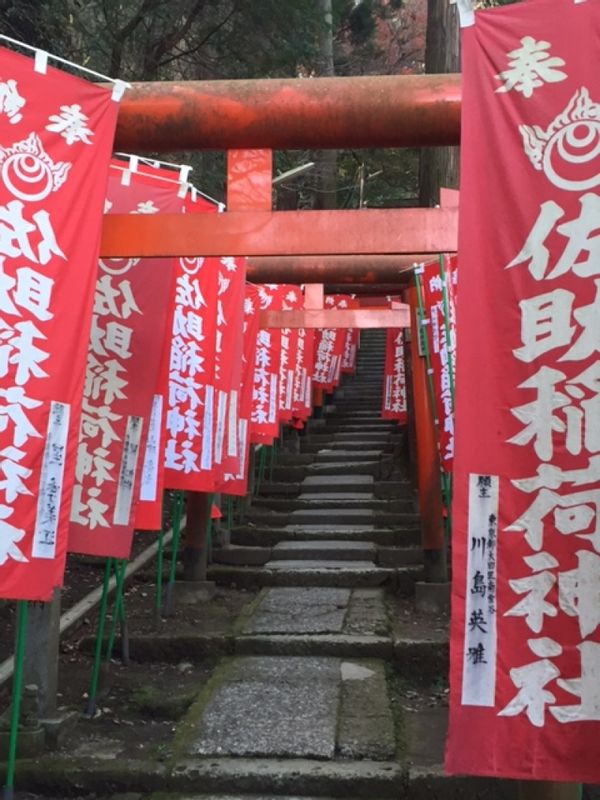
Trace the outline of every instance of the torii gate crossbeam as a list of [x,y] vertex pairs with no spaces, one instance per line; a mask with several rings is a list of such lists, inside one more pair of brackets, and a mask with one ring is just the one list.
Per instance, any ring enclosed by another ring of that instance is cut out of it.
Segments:
[[412,75],[317,78],[134,83],[121,102],[116,137],[116,149],[137,153],[260,148],[285,149],[367,148],[454,145],[459,143],[461,90],[460,75]]

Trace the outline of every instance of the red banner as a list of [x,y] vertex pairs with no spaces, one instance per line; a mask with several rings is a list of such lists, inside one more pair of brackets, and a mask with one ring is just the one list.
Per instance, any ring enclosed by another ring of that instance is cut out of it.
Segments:
[[[250,430],[250,442],[270,444],[279,434],[279,386],[281,355],[281,329],[259,329],[257,339],[255,359],[253,402]],[[260,306],[260,310],[282,310],[283,294],[280,284],[264,284],[257,286]]]
[[455,373],[456,325],[453,281],[457,278],[456,260],[446,256],[442,261],[436,260],[427,264],[420,268],[418,287],[422,294],[425,328],[427,339],[435,406],[436,423],[439,439],[440,460],[443,471],[452,473],[454,452],[454,395]]
[[[327,392],[331,392],[339,382],[341,374],[341,369],[346,339],[347,329],[338,328],[336,329],[319,329],[315,338],[315,362],[313,376],[313,383]],[[324,308],[337,308],[342,309],[357,308],[360,303],[349,295],[342,294],[326,295],[324,303]]]
[[314,360],[315,329],[298,329],[296,368],[294,380],[294,395],[292,411],[293,418],[306,421],[312,412],[312,372]]
[[[153,491],[155,501],[159,486],[160,430],[163,398],[155,395],[173,288],[173,259],[100,259],[96,287],[81,419],[68,547],[70,551],[108,557],[127,558],[130,552],[136,505],[141,491],[146,500]],[[179,203],[176,184],[166,191],[162,183],[145,175],[130,172],[124,163],[114,162],[111,172],[106,203],[109,213],[152,213],[176,211]]]
[[111,90],[51,68],[38,73],[33,60],[0,48],[1,74],[0,137],[0,273],[2,324],[0,355],[0,472],[0,597],[15,599],[49,600],[53,588],[62,584],[72,490],[89,326],[91,317],[104,200],[118,105],[112,98]]
[[342,373],[349,374],[354,374],[356,367],[356,361],[360,338],[360,330],[355,328],[346,330],[346,337],[344,343],[344,347],[341,366]]
[[[281,332],[281,355],[279,381],[279,405],[281,421],[288,422],[292,419],[293,411],[295,376],[297,367],[298,335],[300,330],[284,328]],[[304,302],[302,289],[298,286],[292,285],[282,285],[280,290],[283,294],[282,310],[295,310],[303,308]]]
[[600,265],[597,257],[600,198],[598,38],[600,6],[568,0],[538,0],[476,13],[474,26],[464,30],[461,217],[459,238],[460,298],[457,306],[458,324],[452,630],[451,653],[451,717],[446,766],[449,772],[588,783],[600,782],[600,432]]
[[404,347],[404,329],[394,329],[388,328],[386,332],[386,343],[382,398],[382,418],[397,420],[399,424],[407,424],[407,398]]
[[216,486],[216,490],[228,494],[242,496],[247,492],[248,476],[248,468],[250,441],[249,436],[250,421],[253,405],[253,398],[256,348],[259,322],[259,299],[257,287],[246,283],[244,304],[243,333],[242,368],[240,377],[238,431],[238,451],[237,460],[230,473],[225,474],[222,482]]
[[225,474],[238,465],[240,387],[242,372],[242,357],[246,266],[244,259],[220,258],[219,271],[215,365],[215,377],[214,382],[216,397],[215,402],[217,411],[215,419],[214,448],[214,468],[215,484],[222,481]]
[[[214,485],[215,375],[216,336],[220,262],[218,258],[198,258],[178,258],[176,268],[176,289],[169,371],[169,388],[167,400],[167,442],[165,454],[165,487],[178,490],[212,491]],[[203,200],[193,203],[186,200],[186,213],[216,213],[217,209]]]

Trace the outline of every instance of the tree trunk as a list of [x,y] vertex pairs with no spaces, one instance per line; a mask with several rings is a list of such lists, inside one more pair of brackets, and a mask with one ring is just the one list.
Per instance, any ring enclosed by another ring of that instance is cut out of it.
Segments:
[[[316,154],[316,182],[318,189],[315,200],[315,209],[333,209],[337,208],[336,187],[337,163],[337,152],[333,150],[325,150]],[[319,43],[319,57],[318,72],[320,76],[330,77],[335,75],[333,47],[333,31],[332,0],[318,0],[319,11],[324,21]]]
[[[459,27],[457,8],[446,0],[428,0],[428,11],[425,72],[430,73],[460,72]],[[420,206],[433,206],[439,203],[439,188],[459,188],[459,147],[444,147],[442,148],[425,148],[421,150],[420,161]]]

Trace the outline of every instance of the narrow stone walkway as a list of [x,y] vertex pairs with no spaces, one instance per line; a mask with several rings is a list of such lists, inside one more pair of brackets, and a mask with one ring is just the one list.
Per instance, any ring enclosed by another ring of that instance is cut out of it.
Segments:
[[420,572],[419,532],[411,488],[400,466],[404,438],[396,423],[380,420],[384,332],[373,331],[364,336],[356,376],[346,382],[320,420],[313,420],[300,440],[300,453],[281,453],[270,482],[264,484],[245,522],[233,532],[231,544],[217,551],[209,577],[221,584],[261,589],[255,602],[238,622],[234,656],[223,661],[181,730],[182,756],[205,771],[208,758],[223,777],[232,769],[239,776],[239,793],[261,790],[263,799],[308,794],[313,783],[321,796],[397,797],[405,782],[402,724],[390,688],[393,645],[386,591],[410,596]]

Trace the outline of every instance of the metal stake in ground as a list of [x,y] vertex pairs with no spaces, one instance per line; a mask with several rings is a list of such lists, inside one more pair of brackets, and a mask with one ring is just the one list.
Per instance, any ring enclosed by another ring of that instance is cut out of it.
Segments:
[[99,680],[102,656],[102,650],[107,610],[110,578],[112,570],[113,558],[106,558],[101,601],[100,605],[94,655],[94,659],[88,694],[88,699],[85,711],[85,715],[93,718],[96,711],[96,698]]
[[18,601],[17,606],[16,639],[15,644],[15,661],[12,692],[11,715],[6,780],[3,792],[3,800],[14,800],[14,784],[19,724],[23,681],[23,663],[26,634],[28,605],[28,601]]
[[114,567],[116,583],[116,595],[113,606],[113,610],[106,651],[106,661],[110,662],[112,655],[116,633],[117,624],[121,623],[121,656],[123,664],[128,664],[128,650],[127,631],[124,601],[124,589],[125,575],[128,562],[126,559],[120,560],[115,559],[114,563]]
[[160,627],[162,615],[162,598],[163,576],[164,550],[164,521],[163,526],[160,530],[158,536],[158,546],[156,568],[156,585],[155,608],[155,622],[157,630]]
[[173,511],[173,533],[171,555],[171,561],[169,573],[169,578],[166,590],[165,597],[164,616],[171,616],[173,612],[173,606],[174,602],[173,597],[176,572],[176,564],[181,533],[181,523],[183,508],[184,496],[183,492],[174,492],[172,505]]

